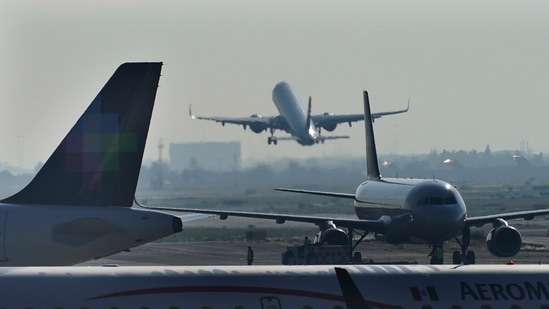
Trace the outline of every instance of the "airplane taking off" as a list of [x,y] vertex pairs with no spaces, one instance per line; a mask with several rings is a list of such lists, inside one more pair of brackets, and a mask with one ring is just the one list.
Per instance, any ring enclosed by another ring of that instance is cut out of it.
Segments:
[[[475,264],[475,251],[469,251],[470,239],[470,226],[480,227],[486,224],[492,224],[493,228],[487,235],[486,242],[488,249],[496,257],[510,257],[515,255],[521,250],[522,238],[518,230],[508,224],[505,220],[521,218],[529,220],[536,216],[549,214],[549,209],[515,212],[489,215],[477,217],[467,217],[466,205],[457,189],[449,183],[436,179],[421,179],[385,178],[380,175],[372,121],[365,121],[367,173],[367,180],[358,186],[355,194],[280,188],[275,190],[352,199],[358,219],[300,216],[296,215],[182,208],[160,208],[165,209],[219,215],[222,220],[230,216],[234,216],[269,219],[274,219],[278,224],[287,221],[307,222],[316,224],[321,229],[315,242],[339,245],[351,245],[351,252],[368,233],[373,233],[380,239],[393,244],[411,241],[425,243],[432,248],[430,256],[434,256],[437,248],[442,247],[445,241],[455,238],[462,250],[453,252],[453,264]],[[370,107],[368,93],[364,90],[364,119],[371,119]],[[355,232],[362,236],[353,246]],[[432,259],[430,263],[441,263],[436,259]],[[337,227],[346,227],[348,232],[344,231]],[[360,233],[355,230],[364,231]]]
[[276,266],[266,266],[117,266],[33,267],[8,267],[0,269],[0,284],[2,308],[239,308],[311,308],[383,309],[398,308],[549,308],[549,265],[404,265]]
[[[206,117],[196,116],[192,114],[191,106],[189,106],[189,114],[192,119],[208,120],[219,122],[224,126],[227,123],[231,124],[242,125],[245,130],[248,126],[255,133],[260,133],[269,130],[268,145],[272,144],[277,145],[278,140],[294,140],[301,145],[306,146],[322,143],[326,140],[348,138],[350,136],[325,136],[321,135],[321,130],[324,129],[331,132],[335,130],[338,124],[343,123],[348,123],[350,127],[352,122],[362,121],[364,119],[363,114],[336,115],[331,113],[325,113],[317,115],[311,115],[311,97],[309,97],[307,112],[304,109],[292,87],[287,82],[283,81],[277,84],[273,90],[272,97],[273,101],[279,112],[278,116],[265,117],[258,114],[254,114],[249,117],[234,118],[230,117]],[[385,116],[407,112],[409,108],[409,101],[408,107],[402,110],[376,113],[372,114],[372,120]],[[279,130],[289,133],[292,137],[274,137],[274,131]]]
[[125,63],[118,68],[74,126],[29,184],[19,192],[0,201],[0,266],[28,266],[71,265],[120,252],[181,231],[183,220],[200,219],[184,216],[180,217],[161,212],[133,208],[133,202],[159,79],[162,63]]

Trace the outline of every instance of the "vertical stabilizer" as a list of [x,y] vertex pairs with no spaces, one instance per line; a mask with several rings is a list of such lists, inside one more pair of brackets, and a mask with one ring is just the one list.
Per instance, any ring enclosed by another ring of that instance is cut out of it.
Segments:
[[363,297],[355,282],[353,280],[348,271],[343,268],[335,267],[334,269],[336,273],[337,279],[341,290],[343,294],[343,297],[346,304],[346,309],[369,309],[371,308]]
[[381,175],[379,169],[378,161],[373,129],[373,124],[370,107],[368,92],[365,90],[363,94],[364,98],[364,115],[366,147],[367,171],[367,179],[372,180],[377,180],[381,179]]
[[118,68],[87,109],[36,175],[34,179],[23,189],[14,195],[3,200],[2,202],[20,204],[47,204],[89,206],[115,206],[128,207],[132,206],[158,84],[162,63],[125,63]]
[[306,120],[306,124],[305,131],[308,132],[310,128],[311,120],[312,103],[312,99],[310,95],[309,97],[308,102],[307,116]]

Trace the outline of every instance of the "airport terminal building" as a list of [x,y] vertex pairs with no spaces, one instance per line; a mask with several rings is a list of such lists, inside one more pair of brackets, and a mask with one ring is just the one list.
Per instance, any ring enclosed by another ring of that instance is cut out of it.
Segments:
[[198,169],[213,171],[232,171],[239,170],[241,166],[241,146],[240,142],[197,142],[195,143],[171,143],[169,146],[169,168],[173,171],[193,170]]

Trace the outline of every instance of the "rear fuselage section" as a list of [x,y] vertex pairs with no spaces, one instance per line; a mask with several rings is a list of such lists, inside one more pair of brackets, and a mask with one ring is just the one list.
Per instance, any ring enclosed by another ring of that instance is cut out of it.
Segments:
[[0,238],[0,266],[34,266],[71,265],[113,254],[172,234],[181,231],[182,225],[180,218],[165,213],[121,207],[41,205],[22,205],[0,204]]
[[298,142],[302,145],[311,145],[315,144],[318,137],[318,134],[311,122],[307,128],[307,112],[305,111],[296,94],[287,82],[280,82],[273,88],[273,101],[279,112],[285,119],[290,130],[287,132],[296,137]]

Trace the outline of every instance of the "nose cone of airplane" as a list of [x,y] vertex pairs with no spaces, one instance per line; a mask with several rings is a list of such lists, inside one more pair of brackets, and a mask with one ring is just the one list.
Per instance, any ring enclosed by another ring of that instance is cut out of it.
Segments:
[[455,236],[462,229],[466,215],[466,209],[465,204],[458,191],[451,185],[443,181],[429,180],[418,185],[410,191],[406,200],[406,207],[411,210],[413,218],[414,233],[417,237],[430,242],[438,242],[447,240]]

